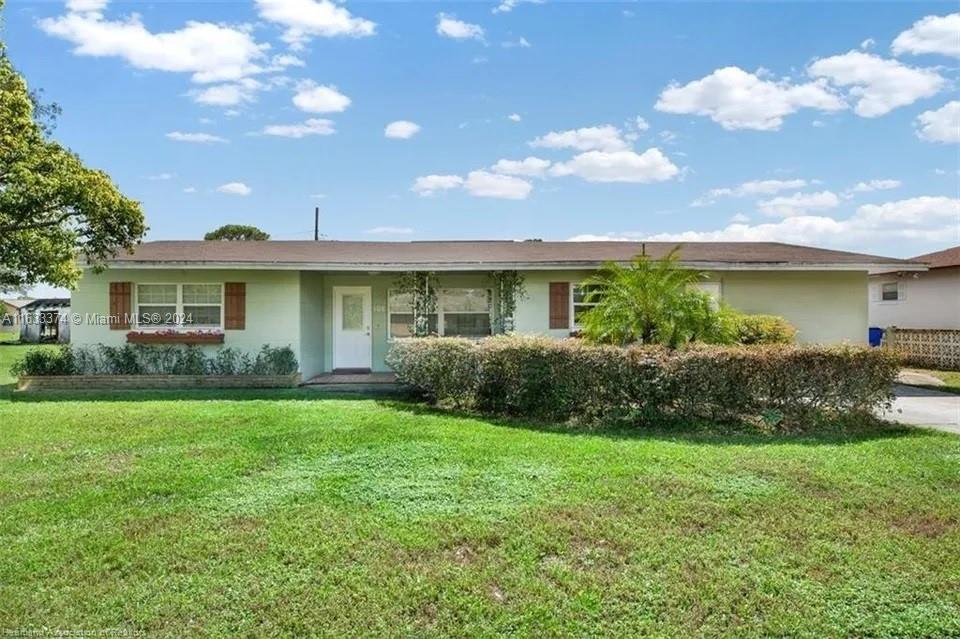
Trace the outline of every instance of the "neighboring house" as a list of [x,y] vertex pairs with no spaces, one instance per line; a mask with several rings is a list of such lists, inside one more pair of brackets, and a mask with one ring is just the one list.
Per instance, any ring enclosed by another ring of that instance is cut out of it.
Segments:
[[921,272],[886,269],[870,276],[870,326],[882,328],[890,327],[928,329],[960,329],[960,246],[911,258],[910,262],[924,263],[930,268],[927,272]]
[[[677,244],[646,242],[436,241],[411,242],[281,241],[206,242],[200,241],[145,242],[132,254],[118,256],[100,273],[86,268],[72,299],[74,315],[85,319],[73,327],[73,343],[118,345],[130,341],[184,341],[198,338],[253,352],[265,344],[293,347],[305,377],[338,369],[388,370],[383,360],[392,339],[411,334],[411,297],[397,292],[398,279],[406,273],[429,272],[439,293],[437,310],[429,319],[430,328],[439,334],[478,337],[492,333],[494,303],[491,271],[516,270],[523,275],[526,295],[518,301],[513,323],[516,332],[566,337],[576,330],[578,314],[586,307],[577,285],[607,261],[627,262],[641,252],[656,258],[667,254]],[[733,307],[745,312],[783,315],[799,329],[799,340],[806,342],[866,342],[868,272],[881,269],[924,270],[923,266],[889,258],[775,243],[688,243],[681,246],[681,262],[710,274],[705,287]],[[166,333],[191,330],[194,338]]]
[[49,342],[65,343],[70,341],[71,321],[71,298],[42,298],[33,300],[21,307],[19,317],[20,341],[32,343]]
[[0,300],[0,333],[5,334],[19,334],[20,330],[20,309],[34,300],[31,298],[18,298],[13,299]]

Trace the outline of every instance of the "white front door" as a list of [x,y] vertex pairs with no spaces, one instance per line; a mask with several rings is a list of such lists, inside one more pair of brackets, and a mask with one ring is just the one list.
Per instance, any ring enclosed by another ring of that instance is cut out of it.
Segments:
[[333,369],[372,369],[372,333],[371,329],[372,311],[371,287],[333,287]]

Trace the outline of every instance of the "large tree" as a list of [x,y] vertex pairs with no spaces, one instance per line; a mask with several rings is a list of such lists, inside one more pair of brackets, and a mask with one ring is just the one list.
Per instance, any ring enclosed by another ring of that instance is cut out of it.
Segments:
[[207,233],[204,237],[205,240],[245,241],[256,240],[268,240],[271,235],[254,226],[234,224],[227,224]]
[[52,114],[30,92],[24,79],[13,67],[0,41],[0,288],[28,286],[40,282],[69,287],[75,284],[79,276],[77,256],[96,268],[120,251],[132,249],[144,235],[146,228],[140,204],[124,196],[105,172],[85,167],[77,155],[50,138],[51,128],[45,118]]

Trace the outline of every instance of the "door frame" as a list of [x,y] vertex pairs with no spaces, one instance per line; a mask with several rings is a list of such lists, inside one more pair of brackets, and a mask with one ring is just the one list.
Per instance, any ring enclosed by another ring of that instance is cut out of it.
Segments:
[[[331,358],[331,370],[344,369],[365,368],[372,371],[373,357],[373,336],[372,325],[373,321],[372,290],[372,286],[332,286],[332,332],[331,339],[332,345]],[[369,360],[366,366],[361,365],[348,367],[338,366],[337,351],[338,334],[342,325],[342,302],[341,293],[361,293],[365,296],[364,307],[365,314],[369,314],[367,318],[368,322],[365,328],[369,342]]]

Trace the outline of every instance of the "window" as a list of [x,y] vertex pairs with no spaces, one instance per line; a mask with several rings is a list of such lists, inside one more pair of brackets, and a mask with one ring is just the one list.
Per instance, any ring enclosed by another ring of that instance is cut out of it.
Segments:
[[[445,336],[476,337],[491,335],[491,301],[492,295],[490,289],[440,289],[437,298],[437,312],[427,315],[429,333]],[[390,338],[411,337],[414,333],[412,306],[412,293],[402,293],[390,290],[388,294],[388,321]]]
[[136,286],[136,313],[137,325],[142,328],[161,327],[213,328],[222,326],[223,293],[221,283],[212,284],[140,284]]
[[899,284],[898,282],[890,282],[881,284],[881,301],[897,301],[901,298]]
[[572,304],[573,311],[572,316],[573,328],[579,328],[580,324],[580,318],[583,313],[598,305],[599,301],[599,295],[591,294],[600,289],[597,285],[573,285]]

